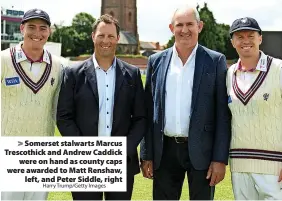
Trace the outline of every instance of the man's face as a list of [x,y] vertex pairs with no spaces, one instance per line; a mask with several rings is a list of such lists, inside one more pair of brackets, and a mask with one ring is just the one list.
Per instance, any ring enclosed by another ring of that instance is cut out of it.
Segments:
[[246,58],[256,56],[258,53],[259,55],[259,45],[261,44],[262,40],[262,36],[256,31],[247,30],[243,30],[234,33],[231,40],[233,46],[236,50],[240,57],[242,57]]
[[95,32],[96,33],[92,32],[92,39],[94,43],[95,49],[95,54],[99,55],[99,56],[107,58],[111,58],[114,57],[116,49],[117,44],[119,39],[119,37],[117,34],[116,26],[113,23],[109,24],[102,22],[100,23],[99,23]]
[[42,49],[51,33],[51,30],[49,26],[46,21],[39,19],[32,19],[30,20],[29,20],[23,24],[20,25],[20,29],[22,34],[23,34],[24,44],[28,46],[31,46],[32,49]]
[[192,9],[191,10],[181,11],[177,11],[174,16],[172,24],[169,25],[171,31],[174,35],[175,37],[175,43],[179,46],[183,46],[189,48],[195,46],[198,41],[198,36],[201,31],[203,27],[203,23],[202,21],[198,22],[195,17],[195,15]]

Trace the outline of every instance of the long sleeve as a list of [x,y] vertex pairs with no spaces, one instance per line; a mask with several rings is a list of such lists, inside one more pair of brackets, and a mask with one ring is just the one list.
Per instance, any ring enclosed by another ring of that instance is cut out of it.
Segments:
[[216,130],[215,134],[213,156],[212,160],[216,162],[222,162],[226,164],[228,164],[228,160],[230,144],[231,136],[231,113],[228,106],[228,99],[226,85],[226,75],[227,69],[225,56],[221,55],[218,60],[217,68],[216,89]]
[[147,122],[148,128],[146,133],[142,141],[141,142],[140,156],[142,160],[153,160],[153,138],[152,134],[153,124],[153,100],[151,86],[152,67],[151,64],[151,58],[149,57],[147,68],[146,82],[145,87],[145,98],[147,114]]
[[131,128],[128,135],[127,136],[127,150],[128,156],[130,156],[134,154],[136,150],[137,147],[144,136],[145,133],[147,129],[146,115],[145,104],[144,91],[142,83],[141,76],[139,69],[137,70],[136,81],[136,88],[134,102],[132,112],[132,121]]

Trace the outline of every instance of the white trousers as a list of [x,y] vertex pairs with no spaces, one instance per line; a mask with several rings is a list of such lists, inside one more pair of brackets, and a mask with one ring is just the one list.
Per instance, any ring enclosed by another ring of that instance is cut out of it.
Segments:
[[233,172],[231,176],[232,178],[233,191],[235,199],[236,200],[282,200],[282,182],[278,183],[278,176],[272,175],[259,174],[251,173],[241,173]]
[[8,201],[9,200],[36,200],[40,201],[47,200],[48,194],[48,192],[1,192],[1,201],[4,200]]

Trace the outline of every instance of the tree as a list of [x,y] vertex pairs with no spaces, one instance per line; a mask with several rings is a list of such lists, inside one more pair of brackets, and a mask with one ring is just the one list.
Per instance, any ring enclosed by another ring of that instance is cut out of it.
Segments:
[[71,26],[53,25],[55,26],[55,30],[51,37],[50,36],[50,41],[63,43],[62,44],[62,56],[78,56],[82,54],[92,54],[93,52],[93,44],[91,36],[92,30],[92,26],[95,21],[95,17],[94,19],[90,14],[85,13],[81,12],[83,13],[79,13],[73,18]]
[[55,32],[51,35],[50,40],[50,41],[57,42],[62,44],[62,48],[61,53],[63,57],[73,56],[74,54],[75,47],[74,40],[76,33],[74,29],[70,26],[64,26],[60,27],[60,26],[55,24]]
[[217,24],[212,12],[208,9],[207,3],[206,2],[202,8],[200,8],[199,12],[201,20],[204,22],[204,26],[199,36],[199,43],[211,49],[216,50],[223,49],[224,47],[224,42],[220,36],[219,33],[218,24]]
[[230,26],[225,24],[218,24],[220,30],[221,30],[220,34],[222,34],[221,38],[222,37],[224,41],[224,48],[221,52],[225,54],[226,58],[230,60],[234,59],[238,59],[238,55],[235,49],[235,47],[234,49],[231,42],[230,33],[229,35]]
[[94,23],[96,19],[89,14],[87,13],[82,12],[75,15],[75,16],[72,21],[72,26],[73,28],[76,32],[77,33],[75,39],[74,37],[74,42],[76,49],[75,51],[76,55],[87,54],[92,54],[93,52],[93,44],[91,36],[93,23]]
[[166,48],[169,48],[173,46],[175,42],[175,38],[173,35],[170,40],[168,42],[166,46]]

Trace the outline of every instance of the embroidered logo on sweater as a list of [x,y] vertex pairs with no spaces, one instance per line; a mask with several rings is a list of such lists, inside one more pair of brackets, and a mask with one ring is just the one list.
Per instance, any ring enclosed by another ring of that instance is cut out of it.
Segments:
[[269,97],[269,95],[270,94],[267,93],[263,94],[263,97],[265,101],[267,101]]
[[53,78],[51,78],[51,86],[53,86],[55,81],[55,79]]

